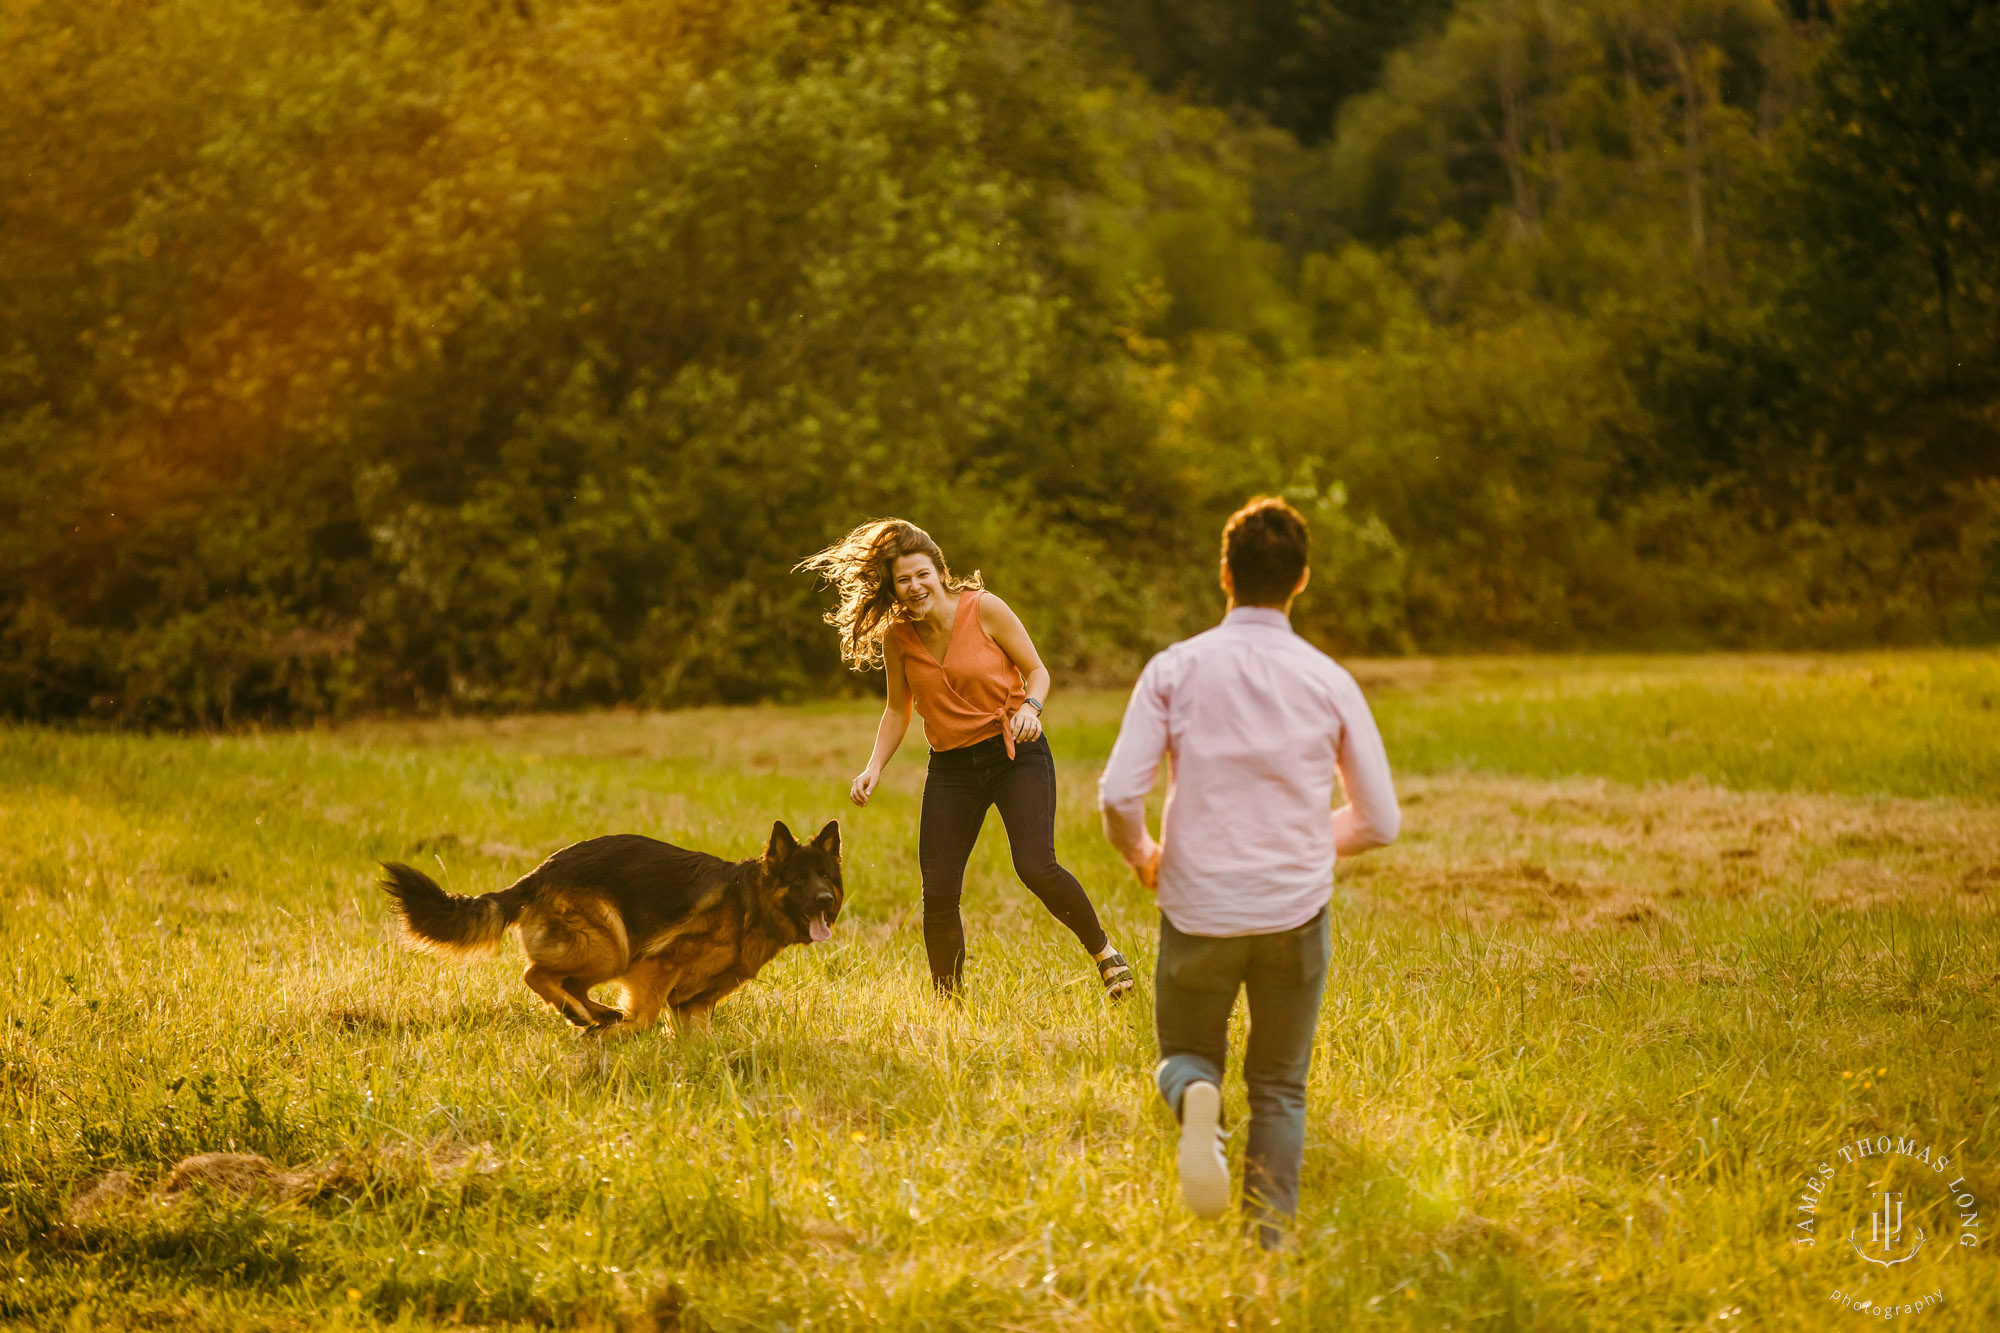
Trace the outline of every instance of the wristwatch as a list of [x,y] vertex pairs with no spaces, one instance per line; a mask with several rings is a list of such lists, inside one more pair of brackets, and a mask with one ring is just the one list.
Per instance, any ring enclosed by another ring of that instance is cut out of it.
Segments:
[[1025,703],[1034,707],[1038,717],[1042,715],[1044,711],[1043,702],[1031,696],[1025,697]]

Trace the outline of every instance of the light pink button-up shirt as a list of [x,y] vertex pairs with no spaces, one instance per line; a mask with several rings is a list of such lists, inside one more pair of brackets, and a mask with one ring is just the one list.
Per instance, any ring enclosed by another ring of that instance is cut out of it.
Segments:
[[[1240,606],[1216,628],[1165,649],[1149,662],[1134,689],[1116,743],[1099,782],[1099,805],[1107,835],[1129,863],[1141,866],[1155,851],[1143,810],[1163,753],[1171,757],[1170,783],[1163,819],[1157,902],[1175,928],[1189,934],[1228,937],[1290,930],[1309,922],[1330,899],[1334,859],[1394,841],[1401,818],[1384,747],[1368,705],[1352,675],[1295,633],[1283,611]],[[1336,771],[1348,804],[1331,810]]]

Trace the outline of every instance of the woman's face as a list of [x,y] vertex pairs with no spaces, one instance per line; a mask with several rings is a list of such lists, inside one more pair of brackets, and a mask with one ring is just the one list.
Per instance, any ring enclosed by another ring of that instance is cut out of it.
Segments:
[[930,556],[919,553],[897,557],[892,566],[892,580],[894,595],[912,615],[925,616],[943,604],[944,592],[937,569]]

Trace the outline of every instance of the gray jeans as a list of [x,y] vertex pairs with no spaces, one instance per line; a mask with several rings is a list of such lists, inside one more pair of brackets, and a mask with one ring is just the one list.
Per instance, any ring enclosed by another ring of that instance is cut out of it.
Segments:
[[1244,1165],[1245,1196],[1253,1211],[1277,1221],[1295,1216],[1304,1142],[1306,1081],[1330,952],[1328,913],[1324,909],[1308,923],[1290,931],[1238,937],[1208,937],[1183,934],[1162,916],[1155,980],[1156,1031],[1162,1058],[1155,1075],[1158,1089],[1178,1117],[1183,1089],[1197,1079],[1221,1086],[1228,1053],[1228,1026],[1239,988],[1247,991],[1250,1021],[1244,1067],[1251,1110]]

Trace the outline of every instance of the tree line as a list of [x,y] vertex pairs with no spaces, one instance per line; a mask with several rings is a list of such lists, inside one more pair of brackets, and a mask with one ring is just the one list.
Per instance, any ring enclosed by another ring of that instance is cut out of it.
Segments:
[[115,0],[88,8],[42,2],[0,10],[0,711],[156,727],[292,720],[378,709],[516,709],[811,696],[849,684],[799,559],[866,515],[911,517],[1020,608],[1058,672],[1115,677],[1217,613],[1212,562],[1219,519],[1250,492],[1284,492],[1315,520],[1315,577],[1300,627],[1339,652],[1990,641],[2000,626],[2000,8],[1973,0],[1436,0],[789,2],[785,0]]

